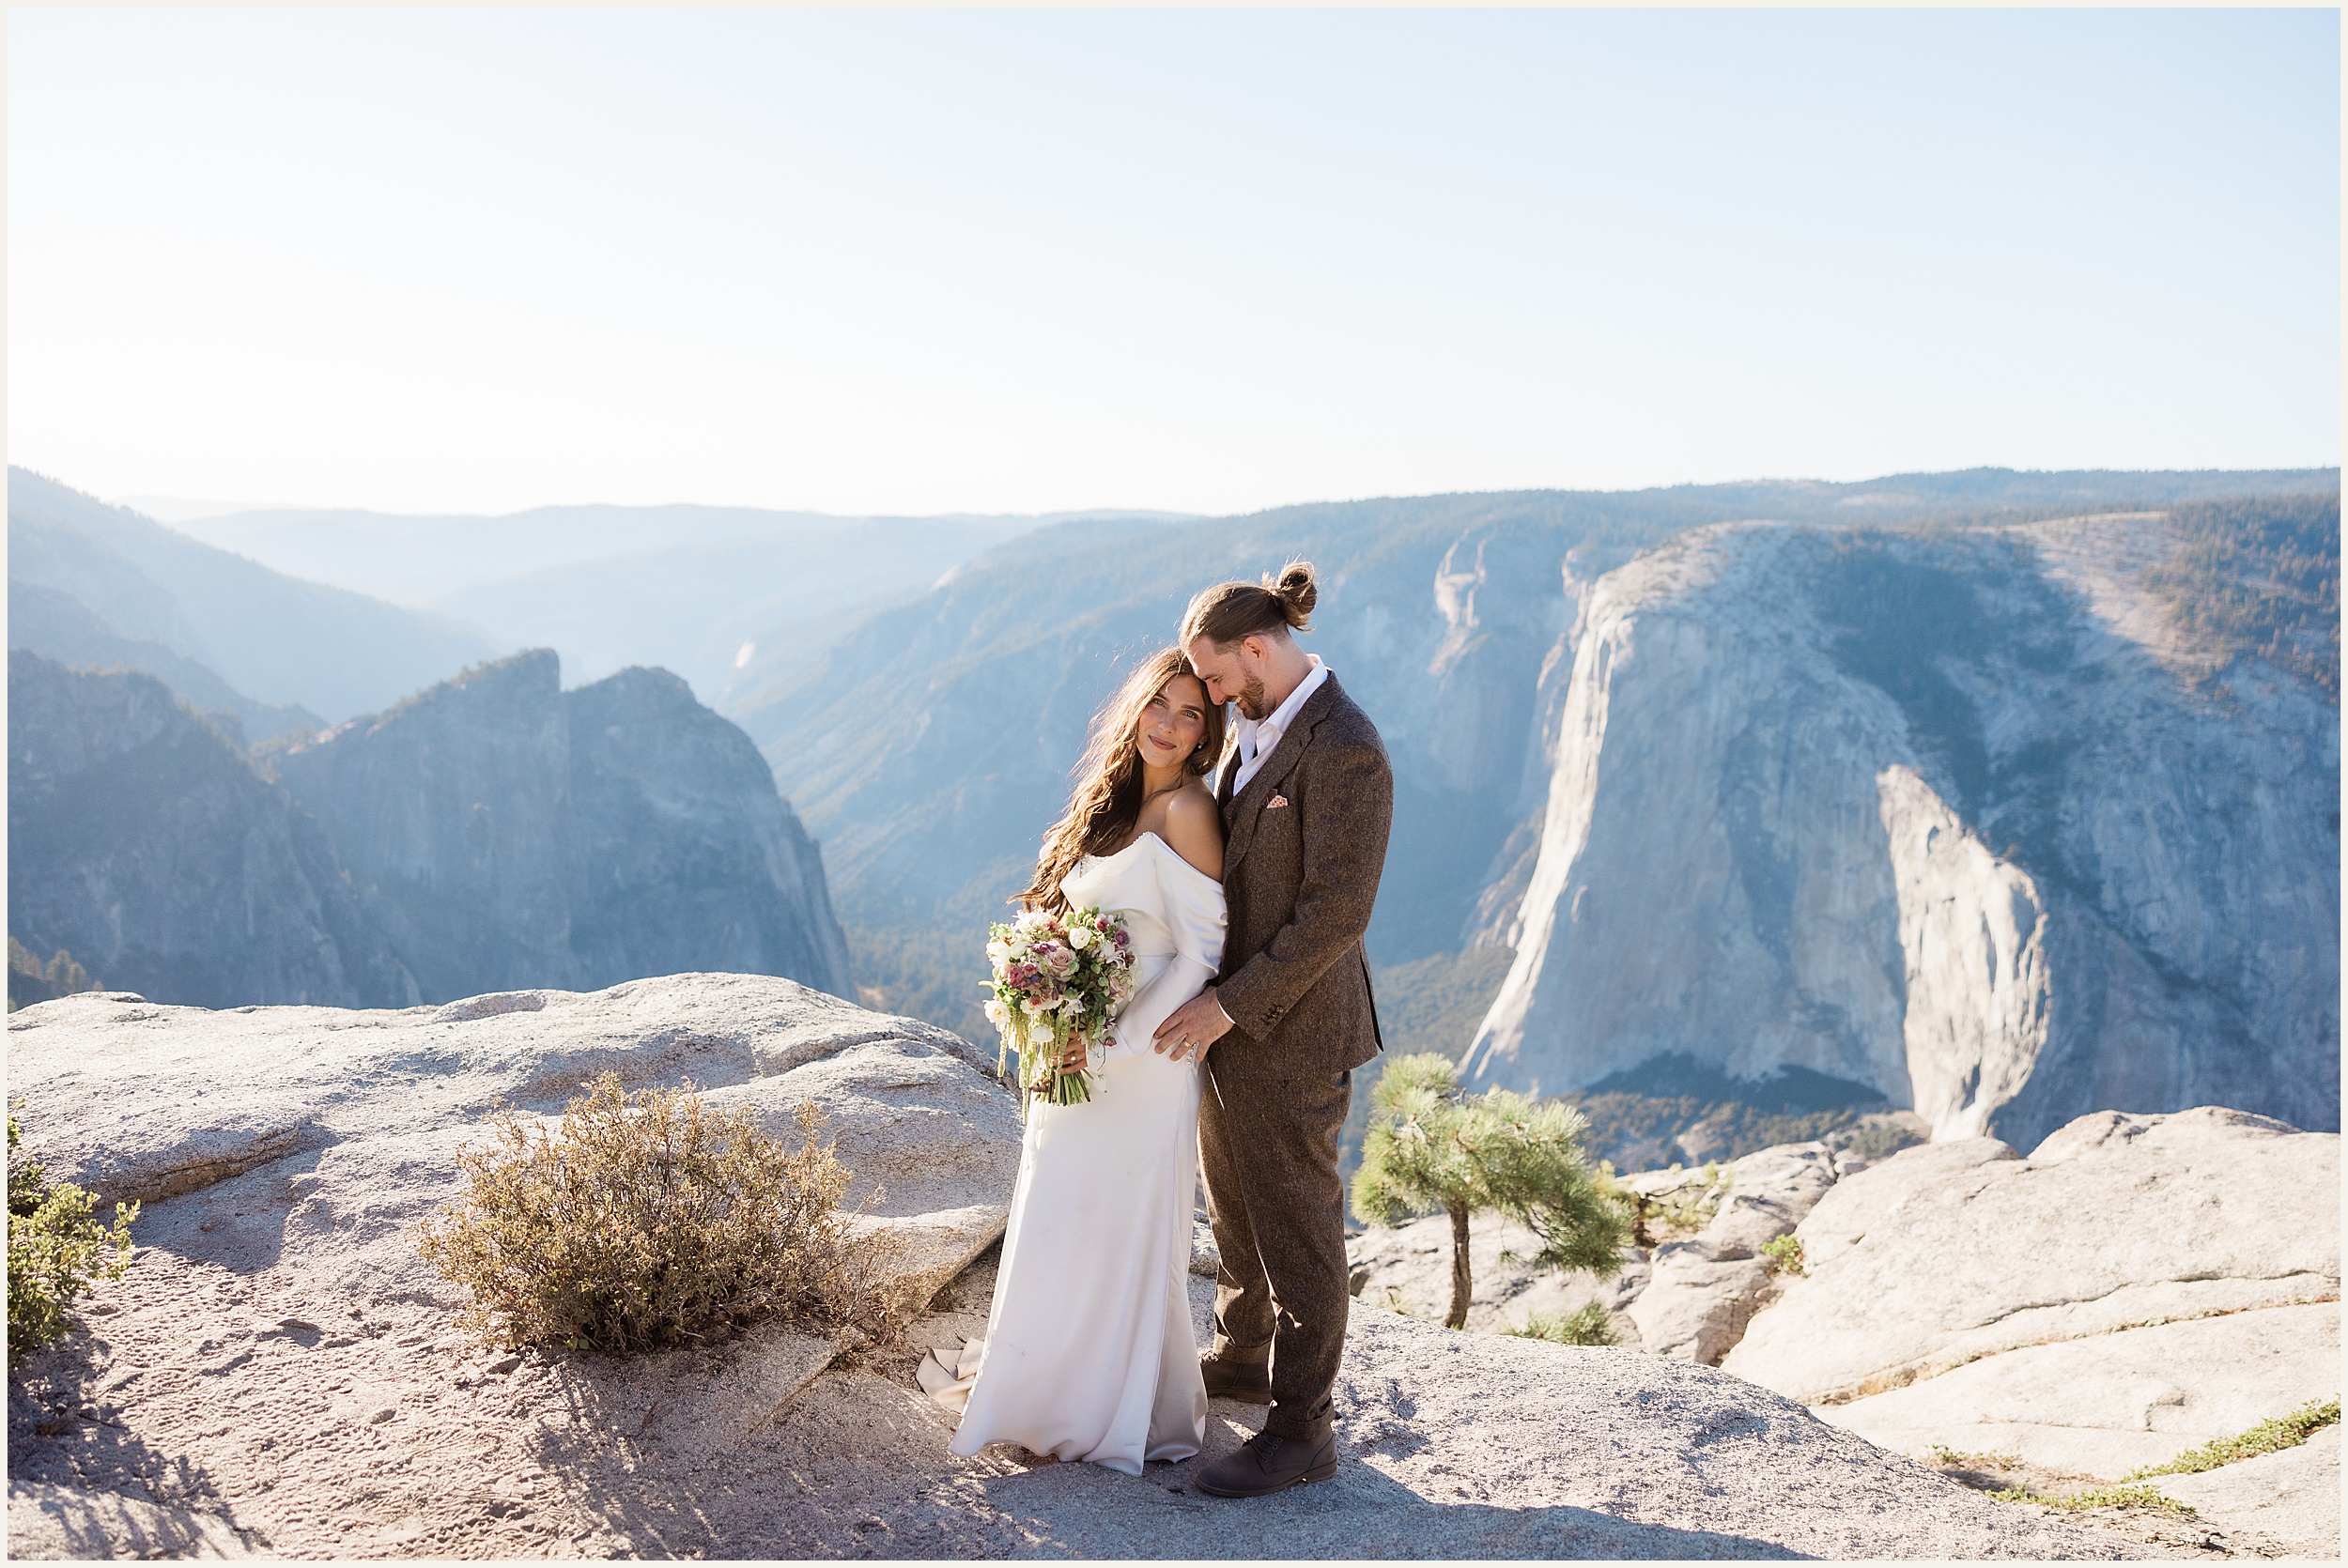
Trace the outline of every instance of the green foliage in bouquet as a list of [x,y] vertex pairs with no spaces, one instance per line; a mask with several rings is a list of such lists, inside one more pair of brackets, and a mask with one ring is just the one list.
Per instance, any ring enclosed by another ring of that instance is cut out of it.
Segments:
[[880,1233],[857,1236],[839,1206],[851,1179],[829,1143],[816,1141],[820,1115],[809,1104],[797,1108],[802,1143],[793,1149],[760,1132],[746,1107],[713,1110],[688,1086],[630,1094],[608,1072],[570,1102],[557,1130],[505,1107],[494,1115],[489,1145],[460,1149],[457,1161],[471,1182],[466,1198],[423,1226],[422,1255],[473,1297],[460,1322],[492,1345],[556,1344],[622,1353],[695,1339],[712,1328],[775,1314],[823,1329],[851,1323],[887,1333],[902,1310],[884,1285],[891,1245]]
[[1616,1271],[1632,1225],[1632,1205],[1587,1158],[1578,1144],[1585,1124],[1579,1111],[1557,1101],[1538,1103],[1514,1092],[1497,1089],[1477,1097],[1461,1093],[1453,1064],[1436,1053],[1420,1053],[1392,1060],[1373,1093],[1372,1118],[1351,1194],[1355,1214],[1368,1224],[1392,1224],[1411,1215],[1443,1211],[1451,1215],[1453,1296],[1445,1325],[1463,1328],[1474,1288],[1469,1250],[1471,1214],[1498,1211],[1534,1231],[1542,1244],[1529,1261],[1538,1268],[1589,1271],[1601,1280]]
[[138,1216],[139,1205],[116,1203],[111,1228],[95,1215],[96,1196],[70,1183],[49,1183],[39,1163],[16,1156],[22,1134],[11,1104],[8,1117],[8,1345],[9,1368],[14,1371],[28,1354],[61,1338],[73,1323],[68,1309],[97,1279],[117,1279],[128,1268],[133,1246],[129,1228]]

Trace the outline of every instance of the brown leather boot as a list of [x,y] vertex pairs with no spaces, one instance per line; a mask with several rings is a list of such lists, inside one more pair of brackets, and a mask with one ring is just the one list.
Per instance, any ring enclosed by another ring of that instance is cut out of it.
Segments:
[[1270,1495],[1293,1485],[1331,1479],[1337,1469],[1336,1445],[1333,1430],[1325,1430],[1316,1437],[1300,1439],[1260,1432],[1234,1453],[1200,1469],[1194,1482],[1199,1491],[1216,1497],[1244,1498]]
[[1199,1366],[1209,1398],[1224,1398],[1250,1404],[1268,1405],[1272,1397],[1268,1362],[1246,1362],[1224,1359],[1211,1353],[1200,1358]]

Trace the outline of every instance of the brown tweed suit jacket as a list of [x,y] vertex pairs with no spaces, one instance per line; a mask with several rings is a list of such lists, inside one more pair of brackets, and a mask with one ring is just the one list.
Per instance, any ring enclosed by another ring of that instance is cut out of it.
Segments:
[[1386,851],[1393,809],[1393,779],[1377,729],[1331,674],[1303,706],[1296,720],[1243,791],[1231,792],[1239,763],[1235,739],[1223,756],[1217,791],[1227,839],[1223,881],[1229,919],[1216,996],[1235,1026],[1213,1044],[1209,1056],[1217,1080],[1328,1077],[1368,1062],[1382,1048],[1364,944]]

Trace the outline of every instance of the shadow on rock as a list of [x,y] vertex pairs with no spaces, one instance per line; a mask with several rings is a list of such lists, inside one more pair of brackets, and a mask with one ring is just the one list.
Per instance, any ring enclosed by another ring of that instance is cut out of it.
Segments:
[[627,1541],[638,1553],[682,1554],[705,1552],[725,1529],[709,1505],[734,1489],[743,1455],[771,1438],[777,1419],[835,1359],[848,1338],[770,1320],[690,1347],[628,1356],[555,1352],[529,1353],[547,1390],[537,1397],[551,1417],[533,1427],[527,1443],[533,1463],[605,1531]]
[[1016,1522],[1027,1538],[1014,1554],[1152,1559],[1200,1558],[1518,1559],[1598,1558],[1639,1560],[1803,1560],[1807,1555],[1764,1539],[1646,1523],[1573,1505],[1507,1506],[1477,1500],[1472,1475],[1448,1483],[1457,1499],[1428,1495],[1363,1461],[1395,1436],[1346,1433],[1340,1468],[1334,1479],[1259,1499],[1225,1499],[1199,1494],[1195,1480],[1202,1463],[1232,1451],[1248,1434],[1218,1414],[1212,1422],[1206,1459],[1150,1466],[1135,1479],[1080,1465],[1039,1465],[986,1483],[986,1501]]
[[125,1427],[111,1396],[148,1375],[139,1370],[114,1371],[111,1343],[94,1333],[76,1333],[61,1344],[35,1356],[10,1379],[8,1422],[10,1556],[24,1558],[87,1558],[246,1555],[266,1542],[253,1528],[238,1526],[209,1471],[179,1454],[164,1453]]

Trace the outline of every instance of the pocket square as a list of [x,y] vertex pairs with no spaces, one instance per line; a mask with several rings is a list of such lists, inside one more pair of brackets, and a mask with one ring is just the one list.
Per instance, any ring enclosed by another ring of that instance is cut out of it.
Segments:
[[1269,810],[1287,807],[1290,803],[1285,795],[1275,793],[1266,805],[1265,809]]

